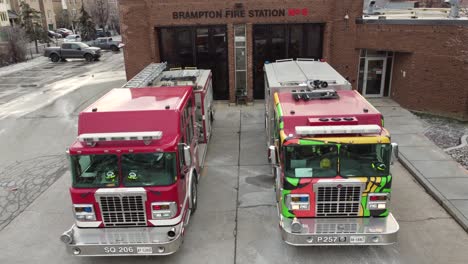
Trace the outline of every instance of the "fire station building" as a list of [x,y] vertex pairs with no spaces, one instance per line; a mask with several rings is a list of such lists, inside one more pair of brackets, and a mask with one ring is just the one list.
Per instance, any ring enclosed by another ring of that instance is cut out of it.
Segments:
[[238,99],[256,100],[264,97],[263,65],[268,62],[290,58],[302,58],[325,59],[357,89],[366,97],[390,97],[408,109],[468,120],[468,18],[448,19],[444,17],[419,17],[413,13],[407,17],[384,15],[366,16],[363,11],[364,0],[311,0],[307,1],[293,0],[203,0],[192,1],[174,0],[119,0],[122,37],[125,44],[124,53],[127,77],[131,78],[151,62],[167,61],[170,67],[195,67],[213,70],[214,99],[234,101]]

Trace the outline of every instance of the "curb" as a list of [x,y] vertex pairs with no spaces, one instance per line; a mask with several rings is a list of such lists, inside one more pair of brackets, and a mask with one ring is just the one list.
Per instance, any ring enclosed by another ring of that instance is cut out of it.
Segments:
[[468,232],[468,219],[447,199],[444,196],[438,189],[433,186],[421,172],[400,152],[399,159],[400,163],[405,167],[433,198],[445,209],[464,230]]

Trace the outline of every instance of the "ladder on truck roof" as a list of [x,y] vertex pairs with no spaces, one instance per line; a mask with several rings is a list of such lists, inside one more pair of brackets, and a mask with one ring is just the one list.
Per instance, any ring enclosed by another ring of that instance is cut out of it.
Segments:
[[154,79],[155,79],[165,70],[167,66],[167,62],[162,62],[164,63],[152,63],[147,66],[140,72],[125,84],[121,87],[124,88],[131,88],[146,87],[151,85]]

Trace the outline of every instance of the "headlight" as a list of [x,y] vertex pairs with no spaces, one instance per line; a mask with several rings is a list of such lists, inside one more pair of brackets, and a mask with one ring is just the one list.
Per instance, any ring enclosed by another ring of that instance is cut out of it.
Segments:
[[370,193],[368,194],[368,198],[367,205],[369,210],[383,210],[387,209],[387,203],[390,199],[389,200],[390,197],[388,193]]
[[309,195],[307,194],[288,194],[285,199],[285,203],[289,210],[309,210],[310,206],[310,202]]
[[95,212],[92,204],[73,204],[75,217],[78,221],[95,221],[96,219]]
[[177,206],[176,202],[156,202],[151,204],[152,216],[153,219],[169,219],[174,217],[177,213]]

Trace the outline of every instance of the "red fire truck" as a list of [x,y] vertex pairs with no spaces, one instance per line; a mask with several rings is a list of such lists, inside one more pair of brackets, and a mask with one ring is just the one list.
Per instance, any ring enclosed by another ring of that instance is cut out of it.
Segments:
[[195,119],[195,100],[192,87],[188,86],[179,87],[143,88],[122,88],[114,89],[79,114],[78,137],[68,151],[71,166],[72,184],[70,190],[75,224],[60,237],[65,244],[69,253],[79,256],[166,255],[176,252],[181,245],[186,227],[197,206],[197,185],[200,173],[199,153],[198,149],[199,137]]
[[160,63],[151,63],[124,85],[123,88],[156,87],[165,87],[188,86],[192,86],[195,99],[196,109],[196,119],[200,134],[200,143],[204,144],[208,144],[211,136],[211,129],[215,110],[213,102],[213,98],[212,75],[211,70],[202,69],[198,69],[194,67],[186,67],[185,69],[177,68],[172,68],[168,71],[166,62]]
[[399,225],[389,210],[392,179],[389,166],[397,156],[397,145],[391,142],[389,132],[384,128],[383,117],[375,108],[356,91],[351,90],[350,84],[329,65],[325,62],[305,60],[284,60],[265,65],[266,101],[266,122],[270,157],[273,167],[280,228],[283,240],[288,244],[300,246],[335,245],[384,245],[396,242]]

